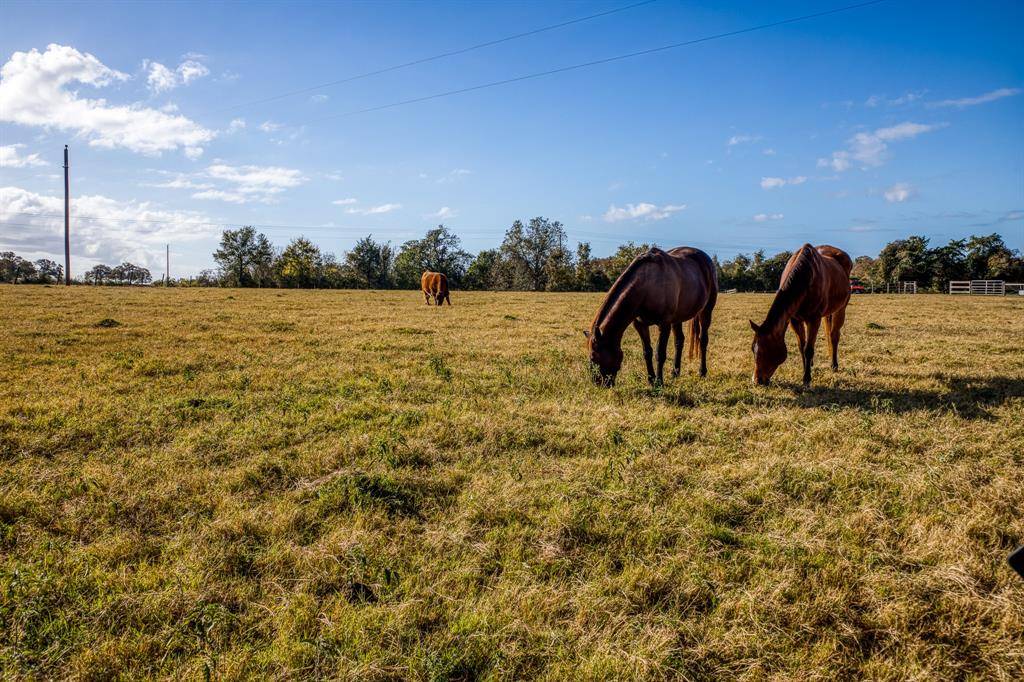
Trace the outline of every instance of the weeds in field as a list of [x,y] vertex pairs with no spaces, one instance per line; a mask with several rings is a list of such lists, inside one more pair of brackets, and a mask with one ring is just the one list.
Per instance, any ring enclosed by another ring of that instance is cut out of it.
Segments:
[[[0,649],[0,678],[152,677],[413,679],[1014,678],[1024,673],[1024,583],[1005,567],[1004,555],[1024,540],[1024,356],[1024,300],[856,296],[841,346],[840,373],[830,373],[822,347],[811,390],[801,390],[795,347],[771,388],[751,387],[749,319],[764,313],[768,296],[723,295],[711,330],[710,375],[702,381],[690,365],[659,389],[648,388],[637,338],[627,336],[625,367],[614,390],[592,385],[581,335],[600,301],[599,295],[461,293],[453,308],[426,308],[416,292],[373,292],[0,287]],[[373,306],[337,304],[372,295]],[[117,319],[118,329],[98,329],[96,320]]]

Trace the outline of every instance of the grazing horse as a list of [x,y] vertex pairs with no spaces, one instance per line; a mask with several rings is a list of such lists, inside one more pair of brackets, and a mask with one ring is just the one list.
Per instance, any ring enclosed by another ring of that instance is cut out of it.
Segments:
[[803,385],[810,384],[816,338],[822,319],[831,345],[832,371],[838,370],[838,345],[845,318],[845,310],[850,298],[850,273],[853,265],[848,254],[834,246],[823,245],[816,248],[806,243],[789,260],[781,277],[779,289],[764,321],[759,325],[749,321],[754,333],[752,349],[755,358],[754,383],[767,385],[777,368],[786,360],[787,352],[784,335],[789,324],[796,334],[803,362]]
[[432,296],[437,306],[442,306],[446,300],[451,307],[450,294],[446,274],[428,271],[422,273],[421,284],[422,291],[425,297],[425,303],[429,305]]
[[[691,359],[697,356],[699,336],[700,376],[706,376],[708,335],[713,310],[717,300],[718,286],[716,269],[710,258],[702,250],[686,247],[678,247],[667,252],[655,247],[635,258],[613,284],[587,332],[590,361],[597,371],[594,375],[595,384],[613,386],[623,358],[621,341],[626,328],[632,324],[641,338],[649,381],[652,386],[662,384],[670,330],[675,335],[675,354],[673,376],[679,376],[684,338],[682,324],[689,319],[690,342],[688,354]],[[649,328],[652,324],[658,326],[657,371],[655,371]]]

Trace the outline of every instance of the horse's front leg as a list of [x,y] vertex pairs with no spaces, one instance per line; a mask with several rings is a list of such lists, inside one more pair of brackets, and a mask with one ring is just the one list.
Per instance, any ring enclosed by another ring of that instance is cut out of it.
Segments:
[[647,369],[648,381],[653,386],[655,382],[655,375],[653,363],[653,352],[651,344],[650,334],[648,326],[643,323],[639,320],[635,320],[633,324],[642,342],[644,357]]
[[799,321],[795,319],[790,319],[790,325],[798,339],[798,347],[800,352],[802,364],[806,364],[806,347],[806,341],[805,330],[803,321]]
[[816,337],[821,323],[821,318],[815,317],[805,322],[806,338],[805,343],[803,384],[805,387],[810,386]]
[[667,357],[667,347],[671,329],[670,324],[660,324],[659,331],[658,345],[656,385],[663,385],[663,373],[664,367]]

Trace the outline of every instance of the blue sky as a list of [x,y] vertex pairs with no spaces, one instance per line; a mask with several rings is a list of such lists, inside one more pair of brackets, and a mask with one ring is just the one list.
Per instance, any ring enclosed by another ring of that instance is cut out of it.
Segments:
[[471,252],[496,245],[513,219],[542,215],[562,221],[572,241],[589,240],[599,256],[628,240],[698,246],[723,258],[762,247],[772,253],[808,242],[835,244],[859,256],[907,234],[924,234],[939,242],[973,233],[1001,232],[1012,248],[1024,249],[1024,5],[1018,2],[941,3],[893,0],[862,9],[566,73],[369,113],[347,112],[710,35],[840,6],[844,2],[657,2],[469,53],[268,102],[256,100],[631,4],[631,2],[58,3],[5,1],[0,7],[0,152],[0,248],[35,258],[62,254],[62,145],[71,145],[74,206],[73,272],[127,258],[163,273],[163,244],[171,242],[173,275],[189,275],[212,265],[211,255],[223,225],[256,224],[280,247],[301,234],[339,255],[366,233],[398,245],[442,221],[459,234]]

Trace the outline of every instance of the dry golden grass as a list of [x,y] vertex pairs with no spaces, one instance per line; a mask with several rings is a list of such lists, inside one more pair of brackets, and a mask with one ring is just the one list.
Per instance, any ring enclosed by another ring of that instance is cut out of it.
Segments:
[[820,345],[813,389],[799,390],[799,363],[792,354],[769,389],[751,386],[748,317],[761,319],[768,296],[722,295],[711,334],[710,376],[700,381],[691,363],[661,391],[646,387],[637,338],[630,332],[620,385],[607,391],[589,384],[581,335],[601,297],[587,294],[453,293],[454,307],[425,307],[418,292],[199,290],[7,287],[0,288],[0,664],[3,677],[291,677],[453,679],[765,678],[1010,679],[1024,674],[1024,581],[1009,571],[1004,556],[1024,539],[1024,299],[855,296],[841,349],[842,370],[833,376]]

